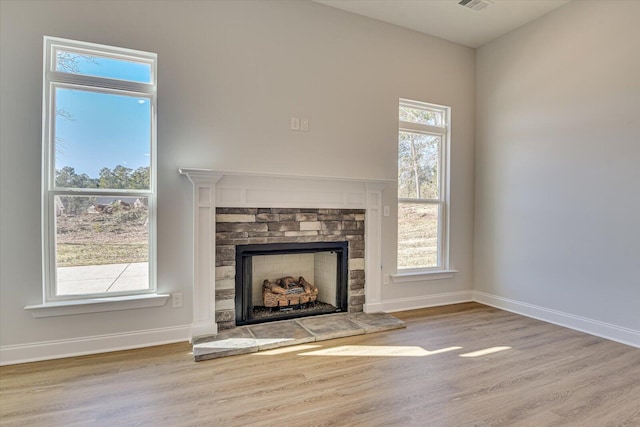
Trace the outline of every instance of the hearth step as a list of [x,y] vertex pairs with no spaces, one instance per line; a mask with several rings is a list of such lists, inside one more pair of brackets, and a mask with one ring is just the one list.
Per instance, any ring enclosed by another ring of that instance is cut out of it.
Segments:
[[325,340],[397,329],[406,327],[404,322],[386,313],[364,313],[341,313],[309,317],[243,326],[223,331],[214,337],[204,337],[194,340],[193,352],[195,361],[200,361],[228,356],[251,353],[275,348]]

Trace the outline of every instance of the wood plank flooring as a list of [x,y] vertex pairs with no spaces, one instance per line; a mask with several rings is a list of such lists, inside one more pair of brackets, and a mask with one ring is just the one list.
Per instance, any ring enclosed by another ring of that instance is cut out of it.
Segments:
[[186,343],[0,368],[0,426],[436,426],[581,426],[640,426],[640,350],[475,303],[470,303],[393,314],[405,321],[408,328],[195,363],[190,345]]

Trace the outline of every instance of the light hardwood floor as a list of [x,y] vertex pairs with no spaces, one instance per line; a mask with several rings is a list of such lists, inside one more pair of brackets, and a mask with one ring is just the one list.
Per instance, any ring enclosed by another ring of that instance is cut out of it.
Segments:
[[474,303],[394,314],[408,323],[406,329],[321,342],[313,344],[194,363],[188,343],[13,366],[0,367],[0,425],[5,426],[333,426],[640,426],[640,350],[613,342]]

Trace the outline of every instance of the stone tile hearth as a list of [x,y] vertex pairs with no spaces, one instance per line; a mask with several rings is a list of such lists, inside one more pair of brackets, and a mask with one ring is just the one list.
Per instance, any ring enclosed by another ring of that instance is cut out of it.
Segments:
[[196,340],[193,346],[194,361],[200,361],[235,355],[252,353],[276,348],[351,336],[378,332],[406,327],[404,322],[387,313],[361,313],[343,313],[272,322],[255,325],[242,326],[222,331],[216,336]]

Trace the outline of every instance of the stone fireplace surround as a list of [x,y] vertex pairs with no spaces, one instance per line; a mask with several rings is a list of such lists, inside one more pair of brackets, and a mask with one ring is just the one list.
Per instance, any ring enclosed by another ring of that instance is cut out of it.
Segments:
[[276,208],[275,208],[216,208],[216,284],[215,295],[217,303],[215,318],[219,330],[236,327],[235,299],[236,295],[236,245],[286,243],[331,242],[348,241],[348,312],[362,312],[365,299],[364,289],[365,279],[364,261],[365,249],[365,211],[361,209]]
[[[378,180],[232,172],[221,172],[208,169],[180,168],[179,173],[188,177],[193,185],[193,301],[192,340],[198,337],[216,335],[219,329],[232,327],[229,320],[233,305],[225,286],[229,286],[228,267],[233,268],[235,275],[235,267],[225,266],[224,253],[229,250],[216,242],[216,228],[226,221],[216,221],[218,211],[220,215],[242,215],[230,213],[245,209],[248,213],[275,209],[283,215],[300,214],[332,215],[337,209],[348,215],[363,215],[367,219],[363,229],[351,235],[363,237],[365,248],[354,248],[354,256],[350,255],[350,263],[354,270],[362,270],[366,279],[362,285],[358,279],[359,274],[355,272],[349,296],[350,310],[362,310],[368,313],[381,312],[381,249],[382,191],[391,181]],[[285,236],[303,240],[314,236],[308,235]],[[302,232],[322,230],[282,230]],[[358,237],[351,237],[352,241],[359,241]],[[306,225],[302,227],[317,227],[317,225]],[[338,223],[324,226],[335,227]],[[319,221],[297,221],[298,223]]]

